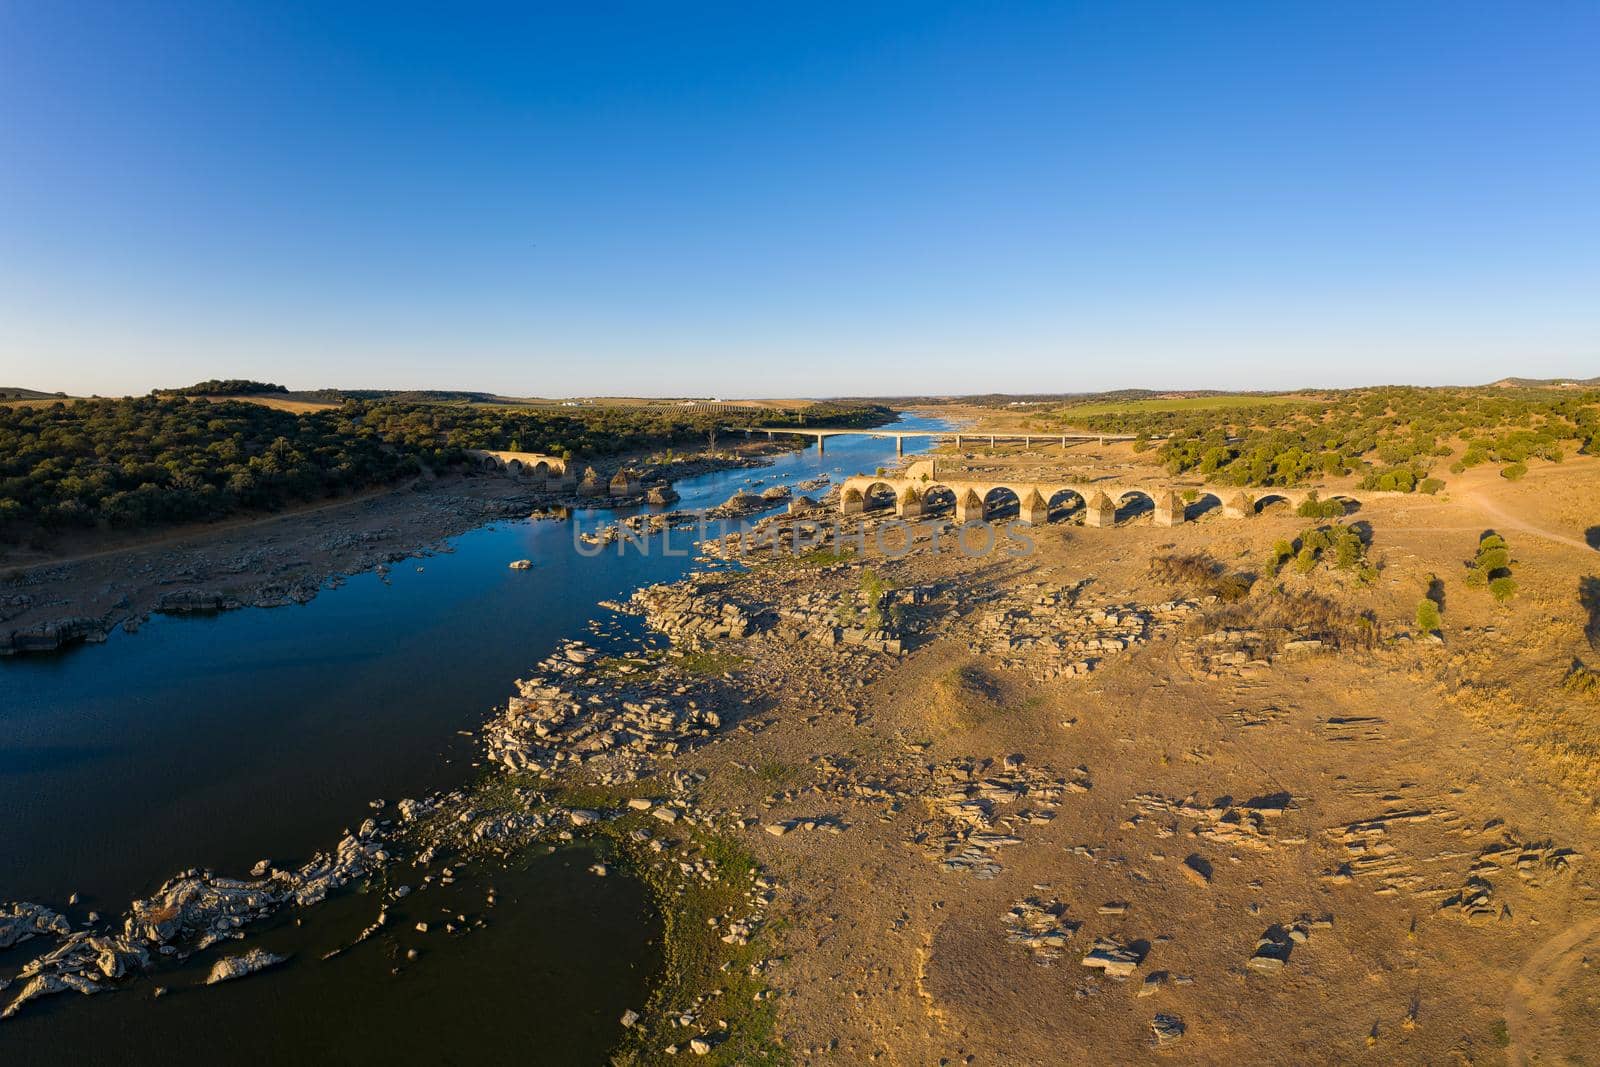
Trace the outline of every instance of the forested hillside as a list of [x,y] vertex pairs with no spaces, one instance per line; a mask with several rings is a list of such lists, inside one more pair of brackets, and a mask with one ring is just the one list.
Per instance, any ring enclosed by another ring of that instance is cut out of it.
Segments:
[[736,413],[696,413],[654,408],[519,409],[450,404],[348,401],[339,407],[297,414],[253,403],[162,396],[108,400],[85,400],[40,406],[0,406],[0,532],[31,527],[136,527],[219,518],[244,510],[272,509],[397,480],[427,467],[444,468],[459,462],[468,448],[512,449],[581,457],[611,454],[670,443],[704,443],[713,427],[737,424],[877,425],[893,415],[888,409],[870,405],[817,405],[802,413],[754,410]]

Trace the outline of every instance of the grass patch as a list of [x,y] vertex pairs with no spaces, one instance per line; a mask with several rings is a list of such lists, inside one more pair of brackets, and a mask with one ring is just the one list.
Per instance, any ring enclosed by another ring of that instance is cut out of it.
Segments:
[[698,676],[719,676],[738,670],[751,662],[748,658],[734,653],[713,651],[688,652],[673,661],[683,672]]
[[794,565],[809,568],[821,568],[853,560],[856,554],[854,549],[815,548],[791,557]]
[[[730,835],[692,830],[688,844],[715,871],[712,881],[682,876],[676,856],[665,861],[627,839],[627,831],[643,821],[628,817],[605,824],[603,832],[631,857],[632,867],[654,894],[663,919],[663,972],[651,993],[641,1023],[629,1029],[610,1060],[615,1065],[666,1064],[688,1060],[705,1064],[786,1064],[791,1058],[776,1040],[776,1005],[756,964],[766,956],[759,943],[770,934],[770,925],[745,946],[721,941],[727,914],[745,915],[759,868],[754,856]],[[713,1030],[713,1020],[726,1020],[727,1026],[705,1056],[694,1056],[687,1047],[690,1037]],[[694,1011],[707,1025],[685,1030],[670,1022],[680,1013]],[[676,1056],[665,1053],[669,1045],[677,1048]]]
[[1566,692],[1595,701],[1600,701],[1600,672],[1587,666],[1580,661],[1574,660],[1571,668],[1563,681],[1562,686]]

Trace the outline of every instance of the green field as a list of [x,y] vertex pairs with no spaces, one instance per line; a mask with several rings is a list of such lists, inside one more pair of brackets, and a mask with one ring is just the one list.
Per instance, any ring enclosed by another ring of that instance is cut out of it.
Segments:
[[1136,400],[1090,403],[1059,408],[1050,413],[1053,417],[1065,419],[1129,413],[1245,408],[1266,405],[1283,405],[1312,403],[1329,404],[1326,398],[1303,394],[1281,394],[1261,395],[1239,394],[1221,394],[1208,396],[1140,399]]

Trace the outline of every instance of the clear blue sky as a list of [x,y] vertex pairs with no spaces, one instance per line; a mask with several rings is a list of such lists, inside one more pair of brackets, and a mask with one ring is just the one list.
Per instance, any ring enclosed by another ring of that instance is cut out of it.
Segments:
[[0,1],[0,384],[112,394],[224,375],[310,386],[460,387],[524,394],[611,393],[769,395],[1486,381],[1502,375],[1600,375],[1600,4],[1450,3],[749,4],[422,5]]

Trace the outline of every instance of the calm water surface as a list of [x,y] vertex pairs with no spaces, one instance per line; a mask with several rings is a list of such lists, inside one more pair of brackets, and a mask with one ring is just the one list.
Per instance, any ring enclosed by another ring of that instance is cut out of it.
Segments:
[[[241,875],[260,858],[295,866],[370,814],[366,801],[423,795],[476,774],[477,742],[457,732],[477,727],[560,638],[587,637],[601,599],[622,599],[641,585],[678,578],[695,566],[688,556],[577,552],[572,522],[526,520],[491,524],[450,540],[451,552],[394,564],[387,581],[367,572],[299,607],[244,610],[206,618],[154,618],[138,632],[56,656],[0,660],[0,900],[35,900],[59,907],[76,891],[75,921],[92,909],[115,916],[178,870],[198,866]],[[139,1062],[170,1045],[248,1060],[288,1025],[291,1042],[357,1040],[406,1062],[451,1062],[448,1022],[501,1011],[515,1017],[505,1035],[595,1032],[596,1041],[565,1049],[580,1062],[595,1059],[616,1039],[621,1010],[642,1004],[642,989],[658,963],[644,890],[623,876],[595,879],[560,852],[515,872],[475,872],[460,884],[464,893],[494,882],[501,900],[486,928],[393,974],[373,943],[328,964],[306,962],[319,938],[338,943],[341,908],[356,931],[372,919],[355,897],[307,913],[306,927],[276,933],[297,956],[277,974],[148,1004],[148,984],[101,998],[61,997],[0,1027],[0,1062],[20,1046],[94,1058],[92,1040],[140,1035],[104,1062]],[[849,437],[779,459],[774,467],[706,475],[678,483],[682,508],[712,507],[742,487],[788,484],[825,472],[838,478],[894,461],[893,441]],[[425,1015],[443,1043],[393,1042]],[[580,529],[610,521],[617,512],[577,512]],[[186,1034],[206,1026],[212,1045],[196,1046]],[[480,1063],[498,1045],[469,1043]],[[509,560],[533,559],[532,571],[510,571]],[[942,425],[907,417],[900,429]]]

